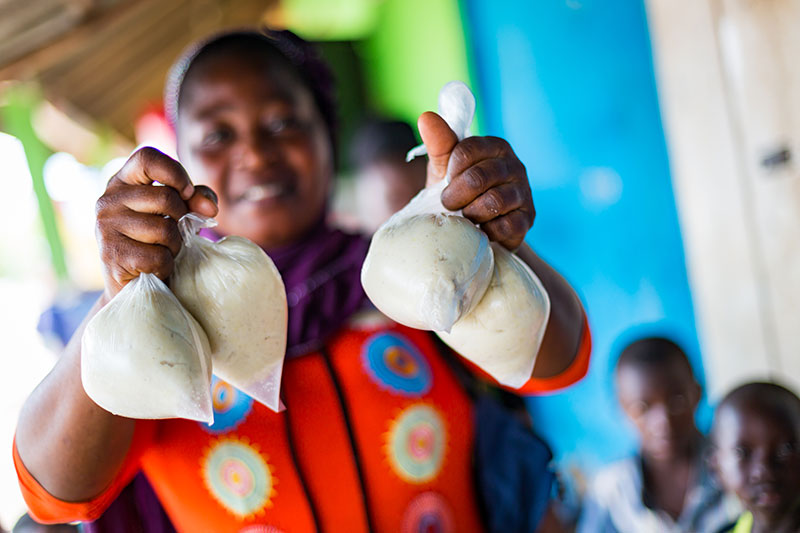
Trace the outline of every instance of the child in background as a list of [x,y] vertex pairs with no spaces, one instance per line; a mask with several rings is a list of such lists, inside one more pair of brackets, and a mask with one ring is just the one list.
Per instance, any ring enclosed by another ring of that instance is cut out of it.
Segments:
[[695,425],[694,414],[701,396],[701,388],[694,376],[688,358],[680,347],[668,339],[653,337],[635,341],[622,351],[615,369],[617,396],[624,411],[635,427],[640,440],[639,453],[603,469],[590,486],[577,529],[579,533],[714,532],[737,515],[737,508],[731,509],[722,492],[713,483],[704,461],[705,439]]
[[362,124],[355,134],[352,142],[350,158],[356,181],[356,200],[357,212],[361,228],[365,233],[372,234],[392,215],[401,209],[425,186],[426,176],[426,164],[424,158],[418,158],[406,163],[406,154],[410,149],[419,144],[410,125],[404,122],[375,119]]
[[736,522],[721,530],[736,533],[797,533],[800,529],[800,398],[786,388],[772,383],[750,383],[734,389],[721,402],[716,413],[712,433],[714,449],[712,461],[725,489],[736,494],[746,510]]

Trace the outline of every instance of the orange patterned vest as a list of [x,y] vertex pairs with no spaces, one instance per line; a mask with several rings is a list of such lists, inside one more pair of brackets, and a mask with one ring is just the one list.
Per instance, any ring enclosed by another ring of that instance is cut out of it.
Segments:
[[141,466],[179,532],[309,532],[317,530],[359,532],[480,531],[471,466],[474,427],[470,401],[439,354],[428,333],[385,323],[380,327],[346,329],[331,340],[325,350],[286,361],[283,378],[285,411],[275,414],[231,386],[215,378],[213,385],[215,421],[212,426],[184,420],[159,421],[141,456]]

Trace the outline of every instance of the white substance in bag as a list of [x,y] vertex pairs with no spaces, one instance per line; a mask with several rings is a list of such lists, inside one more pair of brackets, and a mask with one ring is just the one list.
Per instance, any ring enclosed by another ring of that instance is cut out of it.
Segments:
[[[374,235],[361,273],[361,281],[367,295],[375,306],[391,319],[413,328],[449,332],[453,324],[472,310],[488,286],[493,268],[493,255],[486,235],[458,212],[449,211],[441,204],[441,193],[450,181],[447,175],[444,180],[423,190],[401,210],[393,215]],[[462,82],[451,82],[442,89],[439,98],[439,112],[461,140],[466,135],[474,113],[475,101],[469,89]],[[426,148],[422,145],[409,151],[409,159],[424,153]]]
[[214,374],[273,410],[277,412],[280,406],[280,383],[286,347],[288,314],[285,288],[281,277],[273,262],[261,248],[243,237],[233,236],[226,237],[215,243],[195,234],[199,228],[216,226],[215,220],[189,213],[180,219],[179,224],[185,244],[176,259],[170,285],[176,296],[201,324],[207,333],[211,345]]
[[[439,183],[424,190],[380,228],[373,238],[362,272],[362,284],[368,296],[377,308],[393,320],[414,328],[434,330],[452,348],[506,386],[518,388],[530,379],[549,317],[550,309],[549,297],[534,273],[523,261],[497,243],[488,244],[487,236],[459,213],[450,212],[441,205],[440,196],[449,181],[449,175]],[[439,94],[439,112],[461,141],[467,134],[475,108],[474,97],[463,82],[450,82]],[[427,153],[422,144],[409,152],[408,159]]]
[[380,228],[373,238],[362,269],[361,281],[367,295],[380,311],[397,322],[413,328],[448,332],[453,324],[472,309],[488,286],[493,266],[493,258],[488,239],[476,226],[463,217],[448,213],[441,205],[440,196],[443,185],[422,190],[403,210],[396,214]]
[[461,355],[474,363],[502,384],[514,388],[519,388],[530,379],[549,317],[550,307],[549,298],[539,279],[523,261],[497,243],[491,243],[494,250],[494,272],[488,289],[474,310],[455,324],[449,333],[437,332],[439,337]]
[[200,326],[182,306],[162,281],[152,274],[145,273],[130,282],[104,307],[89,321],[82,337],[81,376],[83,387],[90,398],[102,408],[116,415],[140,419],[183,418],[210,423],[214,422],[210,391],[211,369],[210,348],[206,335]]

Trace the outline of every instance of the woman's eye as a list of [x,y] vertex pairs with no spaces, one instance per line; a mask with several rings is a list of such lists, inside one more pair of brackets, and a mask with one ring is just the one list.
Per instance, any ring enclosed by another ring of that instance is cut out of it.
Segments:
[[204,135],[201,143],[203,147],[211,147],[216,146],[225,142],[231,137],[230,131],[226,129],[220,128],[211,131]]
[[300,125],[299,121],[293,117],[286,117],[269,120],[265,127],[270,134],[278,134],[286,132],[291,132],[299,129]]

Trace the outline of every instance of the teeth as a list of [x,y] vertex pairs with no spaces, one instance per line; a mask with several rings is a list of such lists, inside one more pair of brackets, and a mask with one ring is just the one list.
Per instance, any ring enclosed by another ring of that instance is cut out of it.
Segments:
[[263,184],[254,186],[247,189],[241,197],[242,200],[254,202],[279,196],[283,191],[283,187],[281,184]]

